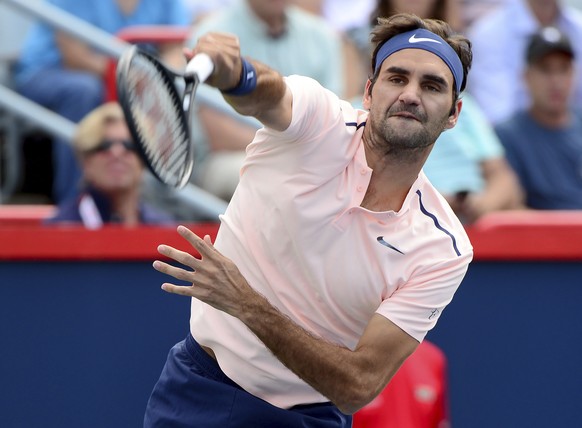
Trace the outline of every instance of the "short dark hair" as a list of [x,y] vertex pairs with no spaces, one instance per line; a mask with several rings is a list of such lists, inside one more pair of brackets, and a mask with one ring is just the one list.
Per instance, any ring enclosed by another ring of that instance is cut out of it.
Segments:
[[[371,62],[371,70],[374,70],[377,55],[379,50],[384,43],[391,38],[399,34],[421,28],[432,32],[436,34],[446,41],[458,55],[463,67],[463,80],[461,84],[461,92],[465,89],[468,75],[472,62],[473,57],[471,48],[472,46],[471,42],[464,36],[455,32],[446,22],[435,19],[422,19],[414,14],[402,13],[386,18],[378,18],[378,24],[372,29],[371,36],[371,41],[374,46]],[[370,78],[371,83],[370,92],[378,76],[379,68],[376,72],[372,71]],[[453,93],[454,100],[458,99],[459,95],[454,88]]]

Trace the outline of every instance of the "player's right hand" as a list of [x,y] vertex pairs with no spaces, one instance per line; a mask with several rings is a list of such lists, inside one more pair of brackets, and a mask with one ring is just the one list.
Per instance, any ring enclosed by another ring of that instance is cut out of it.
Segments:
[[214,64],[214,71],[206,82],[210,85],[222,90],[228,90],[237,86],[240,80],[242,69],[241,53],[239,40],[237,36],[226,33],[211,32],[204,35],[199,38],[197,44],[191,49],[185,49],[184,53],[188,61],[194,57],[197,53],[205,53],[210,56]]

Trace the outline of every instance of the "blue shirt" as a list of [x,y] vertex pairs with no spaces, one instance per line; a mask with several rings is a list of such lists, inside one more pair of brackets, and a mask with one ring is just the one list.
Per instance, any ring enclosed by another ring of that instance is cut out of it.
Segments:
[[[44,0],[47,2],[111,34],[115,34],[124,28],[137,25],[170,25],[185,26],[190,23],[191,17],[181,0],[141,0],[133,13],[125,16],[115,0]],[[32,27],[26,38],[22,48],[22,53],[17,65],[14,78],[19,84],[24,85],[27,80],[43,69],[62,66],[62,58],[55,39],[55,32],[52,27],[40,21]]]
[[517,174],[526,194],[526,202],[529,207],[536,209],[557,210],[582,209],[582,114],[573,113],[571,122],[568,126],[557,129],[551,129],[543,126],[535,121],[527,111],[521,111],[508,120],[496,126],[495,130],[505,148],[508,161]]

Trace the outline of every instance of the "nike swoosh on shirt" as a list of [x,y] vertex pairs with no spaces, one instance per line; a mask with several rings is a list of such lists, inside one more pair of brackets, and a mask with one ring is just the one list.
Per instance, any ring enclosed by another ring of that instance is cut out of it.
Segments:
[[441,42],[440,41],[429,38],[416,38],[414,33],[409,39],[409,43],[410,43],[431,42],[441,44]]
[[379,236],[377,239],[378,242],[383,245],[399,253],[404,255],[404,253],[395,247],[384,240],[383,236]]

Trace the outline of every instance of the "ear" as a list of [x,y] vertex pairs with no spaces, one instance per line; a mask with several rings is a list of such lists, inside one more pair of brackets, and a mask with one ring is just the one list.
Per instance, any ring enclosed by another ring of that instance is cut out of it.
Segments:
[[369,110],[370,109],[371,101],[370,89],[371,83],[370,79],[368,79],[365,86],[365,90],[363,96],[363,100],[362,105],[365,110]]
[[447,124],[444,129],[452,129],[456,124],[458,120],[458,118],[462,108],[462,100],[460,99],[455,102],[455,109],[454,113],[449,116]]

